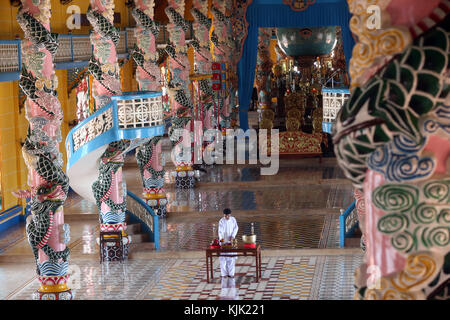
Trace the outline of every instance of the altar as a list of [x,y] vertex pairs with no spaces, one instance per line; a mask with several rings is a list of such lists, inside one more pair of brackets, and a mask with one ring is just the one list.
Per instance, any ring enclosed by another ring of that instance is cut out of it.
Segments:
[[[336,26],[309,28],[260,28],[255,83],[258,95],[259,130],[263,129],[267,130],[278,129],[279,133],[279,157],[320,157],[324,154],[332,153],[331,133],[332,123],[348,96],[344,92],[348,91],[348,81],[342,37],[341,27]],[[262,140],[260,146],[264,152],[271,153],[271,135],[259,135]]]
[[235,253],[234,257],[245,256],[255,256],[255,271],[256,281],[259,282],[262,274],[261,269],[261,249],[259,244],[257,244],[253,247],[247,247],[243,245],[239,245],[235,247],[229,248],[210,248],[206,249],[206,266],[207,280],[208,284],[214,277],[213,262],[213,257],[228,256],[229,258],[229,253]]

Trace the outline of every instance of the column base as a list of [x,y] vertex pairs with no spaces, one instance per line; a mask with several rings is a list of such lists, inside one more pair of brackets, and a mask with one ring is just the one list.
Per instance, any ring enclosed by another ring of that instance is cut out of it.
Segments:
[[59,292],[43,292],[37,291],[32,294],[32,300],[73,300],[75,295],[75,292],[70,289],[65,291]]
[[191,169],[192,170],[180,170],[174,171],[171,173],[175,180],[175,184],[176,188],[180,188],[184,189],[193,188],[195,187],[195,171]]
[[166,207],[165,203],[163,206],[162,204],[154,205],[150,204],[148,200],[147,203],[152,209],[153,209],[154,213],[161,217],[166,217]]
[[194,188],[195,186],[195,179],[192,175],[192,177],[175,177],[175,184],[176,188],[180,188],[185,189]]
[[[122,250],[119,246],[105,246],[103,249],[103,261],[111,262],[112,261],[123,261],[127,259],[128,259],[129,250],[129,246],[128,244],[123,246]],[[122,257],[122,253],[123,251],[123,255]]]
[[[100,261],[101,263],[105,261],[109,262],[112,261],[123,261],[128,259],[129,249],[129,245],[131,241],[130,236],[122,236],[122,232],[100,232],[100,238],[98,238]],[[104,240],[102,242],[102,236]]]
[[165,193],[156,194],[156,195],[149,194],[144,192],[143,194],[143,198],[145,199],[146,204],[150,206],[153,210],[156,215],[163,217],[167,216],[166,215],[166,206],[168,202]]

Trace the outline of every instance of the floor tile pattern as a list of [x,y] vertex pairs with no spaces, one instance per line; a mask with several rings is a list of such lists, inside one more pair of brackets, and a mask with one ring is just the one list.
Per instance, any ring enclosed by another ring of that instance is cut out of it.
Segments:
[[207,172],[201,175],[199,182],[223,182],[246,181],[275,180],[281,181],[287,178],[291,179],[300,175],[304,175],[310,177],[314,177],[318,179],[344,179],[345,177],[342,171],[338,167],[331,165],[324,165],[319,168],[317,166],[305,165],[304,166],[294,167],[280,167],[276,176],[260,176],[260,167],[256,166],[239,168],[238,170],[229,166],[209,166],[206,168]]
[[[241,241],[243,234],[249,234],[251,229],[251,222],[254,222],[255,233],[257,236],[257,241],[263,249],[275,249],[318,248],[323,237],[325,215],[303,215],[299,216],[287,216],[282,218],[270,216],[247,217],[238,219],[239,230],[236,238]],[[160,246],[161,250],[204,250],[216,236],[217,232],[218,219],[206,218],[197,223],[187,222],[182,222],[172,223],[161,221],[160,234]],[[337,232],[328,228],[326,232]],[[328,244],[325,239],[324,247]]]
[[[217,225],[221,215],[216,213],[228,207],[235,211],[239,226],[238,240],[242,239],[240,235],[250,233],[250,223],[254,223],[257,240],[263,249],[337,248],[339,244],[339,209],[343,209],[353,201],[351,184],[343,183],[342,171],[329,158],[319,165],[314,159],[304,159],[288,162],[281,162],[278,174],[274,176],[261,176],[259,166],[219,166],[209,167],[206,174],[201,176],[198,187],[192,190],[174,190],[168,169],[166,175],[166,190],[170,205],[168,211],[176,213],[166,219],[160,219],[160,244],[162,251],[178,251],[203,250],[217,234]],[[71,250],[73,257],[70,263],[71,287],[76,290],[75,299],[181,299],[185,300],[220,299],[353,299],[353,274],[356,267],[362,263],[362,254],[344,255],[317,255],[262,257],[262,278],[259,283],[255,282],[255,262],[253,257],[238,257],[235,278],[220,279],[219,259],[214,259],[215,277],[211,284],[206,282],[206,272],[205,259],[189,258],[135,258],[123,263],[114,262],[99,264],[96,254],[95,238],[98,232],[98,222],[93,220],[77,231],[78,242]],[[65,204],[65,214],[81,214],[98,212],[95,206],[71,192]],[[136,165],[130,166],[125,165],[124,172],[128,189],[137,194],[141,193],[142,183]],[[6,238],[0,238],[0,254],[4,254],[4,248],[15,246],[25,233],[23,225]],[[29,299],[39,285],[35,279],[23,288],[17,288],[12,299]],[[76,217],[71,221],[82,221]],[[191,219],[189,213],[197,218]]]
[[[307,300],[352,299],[354,294],[353,281],[353,271],[362,261],[362,255],[345,255],[337,256],[262,257],[262,278],[259,283],[255,281],[255,266],[253,257],[238,257],[236,264],[235,279],[226,278],[221,280],[218,258],[213,260],[214,278],[210,283],[206,283],[206,268],[204,259],[153,259],[131,260],[124,263],[114,262],[100,265],[95,261],[86,261],[82,264],[72,264],[71,269],[72,278],[71,287],[76,289],[76,299],[82,300],[99,299],[108,299],[191,300],[213,300],[224,299],[253,300]],[[32,293],[39,288],[36,280],[15,295],[12,299],[30,299]]]
[[[159,281],[161,274],[165,272],[170,261],[162,259],[153,259],[151,260],[133,260],[122,262],[112,262],[99,264],[97,260],[91,260],[72,262],[69,267],[70,280],[69,287],[75,290],[75,299],[80,300],[121,300],[138,299],[146,288],[153,285]],[[30,300],[33,292],[39,289],[39,283],[37,279],[29,285],[12,297],[13,300]]]
[[319,248],[339,248],[339,237],[340,233],[339,226],[339,216],[334,214],[329,214],[325,216],[323,228],[319,245]]
[[300,257],[295,258],[288,258],[285,260],[273,293],[273,297],[280,297],[280,299],[299,299],[303,300],[309,298],[315,269],[315,259],[307,258],[300,259]]
[[25,239],[25,222],[21,222],[9,228],[5,231],[4,232],[0,232],[0,254],[1,254],[10,247],[17,243],[17,242],[21,241]]
[[[352,299],[354,294],[353,281],[353,266],[359,265],[362,260],[362,255],[346,255],[341,257],[329,256],[277,257],[262,257],[262,278],[260,282],[255,282],[254,259],[249,257],[241,257],[237,259],[235,277],[233,281],[233,288],[224,286],[224,280],[220,278],[220,271],[217,258],[213,266],[215,274],[214,280],[210,283],[206,283],[205,267],[203,259],[192,259],[183,261],[183,265],[187,266],[186,271],[176,268],[178,275],[176,279],[172,280],[170,270],[162,278],[160,283],[154,287],[145,295],[144,299],[172,299],[195,300],[235,299],[244,300],[258,300],[341,299]],[[180,274],[187,274],[184,285],[180,285]],[[165,293],[168,287],[172,290],[170,295]],[[342,269],[343,264],[348,267]]]
[[[262,187],[242,190],[238,189],[233,189],[215,190],[211,188],[207,189],[202,188],[183,190],[171,190],[166,192],[169,203],[167,208],[169,212],[190,211],[202,212],[213,211],[220,211],[227,207],[233,210],[271,210],[309,208],[329,208],[344,209],[353,201],[352,194],[352,186],[347,184],[313,185],[282,186],[267,188]],[[131,192],[139,192],[139,190],[130,188]]]
[[363,255],[355,255],[352,259],[347,256],[320,257],[320,263],[324,263],[321,265],[322,273],[320,277],[319,291],[317,299],[322,300],[339,300],[352,299],[354,292],[354,270],[363,263]]

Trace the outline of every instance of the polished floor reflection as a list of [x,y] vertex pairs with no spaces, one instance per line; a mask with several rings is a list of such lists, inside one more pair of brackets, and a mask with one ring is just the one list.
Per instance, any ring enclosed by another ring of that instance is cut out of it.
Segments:
[[[362,252],[358,249],[338,249],[339,212],[353,201],[351,184],[344,178],[334,159],[326,158],[321,163],[316,159],[281,160],[278,174],[273,176],[260,176],[260,167],[248,165],[227,165],[207,167],[193,190],[176,190],[170,176],[171,166],[166,167],[166,192],[170,203],[167,217],[160,220],[160,251],[145,248],[133,249],[130,259],[123,263],[99,264],[97,239],[98,235],[98,216],[96,207],[72,192],[65,204],[65,221],[71,225],[71,252],[70,265],[72,286],[76,291],[75,299],[226,299],[351,299],[353,295],[353,271],[362,261]],[[239,226],[238,241],[244,233],[250,233],[250,226],[253,222],[258,244],[262,247],[262,278],[259,283],[255,283],[254,260],[244,257],[237,259],[236,274],[233,279],[220,279],[218,268],[218,260],[214,262],[216,277],[212,283],[206,283],[206,269],[203,250],[208,246],[217,231],[217,225],[225,207],[231,208]],[[32,253],[24,236],[24,224],[10,230],[7,236],[0,237],[0,278],[5,282],[0,292],[0,299],[31,299],[31,293],[39,287],[34,272]],[[141,181],[134,157],[129,156],[123,169],[128,189],[139,195],[141,191]],[[22,268],[16,268],[19,262]]]

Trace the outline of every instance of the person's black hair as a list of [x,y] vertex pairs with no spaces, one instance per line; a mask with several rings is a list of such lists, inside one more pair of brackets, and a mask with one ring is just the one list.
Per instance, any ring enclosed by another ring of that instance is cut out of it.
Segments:
[[227,215],[231,214],[231,209],[227,208],[223,210],[223,214]]

